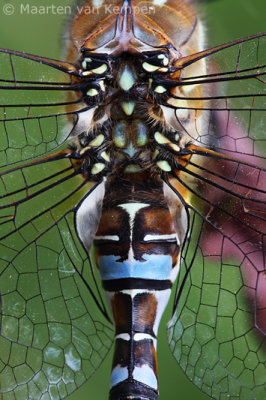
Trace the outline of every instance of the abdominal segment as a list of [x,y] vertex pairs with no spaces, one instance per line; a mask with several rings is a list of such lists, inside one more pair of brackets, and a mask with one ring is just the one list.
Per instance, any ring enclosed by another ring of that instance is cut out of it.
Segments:
[[161,317],[170,297],[172,284],[177,274],[179,266],[180,240],[176,232],[173,217],[169,210],[166,199],[163,193],[163,185],[151,177],[142,183],[136,179],[138,174],[134,174],[129,180],[122,179],[119,186],[124,185],[121,196],[115,194],[116,186],[115,182],[107,183],[99,226],[94,241],[97,263],[113,316],[116,331],[115,348],[111,378],[110,400],[127,399],[147,399],[154,400],[158,399],[158,374],[156,348],[158,327]]

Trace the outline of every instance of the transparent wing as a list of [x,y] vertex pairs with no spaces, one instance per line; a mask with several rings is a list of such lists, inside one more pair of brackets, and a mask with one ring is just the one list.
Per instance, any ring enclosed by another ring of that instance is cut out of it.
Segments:
[[[185,57],[176,63],[175,68],[178,77],[177,82],[162,79],[159,83],[155,80],[154,86],[159,84],[164,86],[167,90],[163,96],[157,96],[157,101],[161,104],[172,108],[173,118],[195,143],[201,146],[213,148],[220,152],[231,152],[236,157],[243,159],[242,155],[261,157],[261,146],[265,145],[266,101],[266,88],[265,84],[266,68],[266,34],[263,33],[232,42]],[[203,61],[207,63],[207,72],[204,71]],[[213,125],[213,117],[217,123]]]
[[71,64],[28,54],[4,49],[0,49],[0,64],[1,68],[0,79],[0,130],[1,134],[0,153],[1,166],[18,162],[42,155],[54,149],[66,141],[77,122],[79,112],[86,111],[89,107],[84,104],[80,97],[76,95],[80,88],[80,80],[75,66]]
[[176,291],[174,314],[168,329],[169,344],[174,356],[191,381],[204,392],[216,399],[229,398],[259,400],[265,396],[266,378],[266,308],[265,295],[266,289],[265,268],[266,198],[265,194],[266,170],[246,163],[191,146],[191,157],[184,168],[180,165],[174,177],[168,183],[180,198],[180,191],[187,194],[182,200],[190,220],[190,232],[182,253],[182,264]]
[[[180,193],[186,193],[181,200],[186,208],[190,227],[182,254],[182,264],[176,291],[174,313],[168,329],[169,344],[175,358],[191,381],[210,397],[220,400],[226,398],[257,400],[265,397],[266,381],[266,302],[265,255],[266,181],[265,162],[265,90],[265,34],[245,39],[240,43],[236,41],[230,46],[225,45],[201,53],[199,59],[194,55],[184,60],[183,72],[184,78],[183,95],[177,94],[177,88],[173,88],[167,101],[172,103],[176,118],[184,127],[190,137],[196,139],[187,152],[186,164],[176,163],[176,172],[168,182],[180,199]],[[201,76],[197,75],[202,57],[208,60],[211,73]],[[192,123],[181,120],[184,115],[191,118]],[[207,126],[200,116],[211,121]],[[224,155],[213,152],[206,148],[217,150]]]
[[89,195],[96,187],[85,182],[74,168],[71,161],[65,158],[65,152],[61,152],[49,160],[45,159],[10,171],[1,175],[1,223],[0,227],[1,239],[0,261],[1,313],[0,331],[1,365],[1,399],[6,400],[11,398],[22,399],[63,399],[89,378],[97,369],[108,352],[112,343],[113,331],[99,289],[99,283],[93,269],[91,261],[77,238],[74,225],[75,206],[85,194]]

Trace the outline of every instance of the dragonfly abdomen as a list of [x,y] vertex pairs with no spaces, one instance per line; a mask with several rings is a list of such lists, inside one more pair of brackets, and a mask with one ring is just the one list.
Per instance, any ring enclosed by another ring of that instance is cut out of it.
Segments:
[[158,373],[156,349],[158,320],[161,316],[161,311],[167,303],[170,295],[170,289],[162,291],[161,293],[145,289],[136,289],[115,291],[111,296],[112,309],[116,327],[115,350],[111,378],[111,383],[110,400],[114,400],[131,398],[156,400],[158,397]]
[[111,378],[110,400],[143,399],[158,400],[158,380],[156,347],[159,322],[170,297],[172,284],[178,272],[179,256],[181,239],[177,234],[174,221],[163,192],[163,184],[148,174],[144,177],[142,173],[131,174],[127,180],[127,173],[119,178],[110,178],[106,184],[101,216],[98,229],[94,240],[96,260],[114,319],[116,333],[114,357]]

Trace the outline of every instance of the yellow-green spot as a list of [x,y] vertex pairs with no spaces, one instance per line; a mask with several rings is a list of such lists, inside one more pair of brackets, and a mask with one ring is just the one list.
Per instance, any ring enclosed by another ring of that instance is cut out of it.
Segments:
[[159,56],[158,54],[158,59],[162,59],[163,61],[163,65],[166,66],[168,65],[169,61],[168,57],[164,54],[160,54]]
[[132,115],[133,111],[134,111],[135,103],[136,102],[123,102],[122,101],[121,106],[125,114],[128,116]]
[[85,70],[87,67],[87,63],[93,62],[92,61],[92,59],[88,57],[89,58],[85,58],[82,62],[82,68]]
[[164,67],[162,67],[157,71],[162,72],[167,72],[168,70],[168,68]]
[[153,65],[147,62],[144,62],[142,65],[143,69],[147,71],[148,72],[153,72],[159,69],[161,67],[159,66]]
[[141,132],[139,132],[137,136],[137,142],[136,140],[137,146],[141,147],[146,145],[148,141],[147,135]]
[[175,140],[178,142],[180,139],[180,135],[178,132],[175,136]]
[[166,92],[168,90],[166,88],[160,85],[158,85],[154,90],[154,92],[161,94]]
[[125,168],[125,172],[129,173],[133,173],[140,172],[142,170],[140,166],[135,164],[130,164]]
[[146,145],[148,141],[148,133],[147,126],[142,122],[138,120],[134,122],[134,129],[136,133],[136,142],[137,146],[141,147]]
[[120,88],[124,90],[125,91],[127,91],[132,88],[136,81],[136,76],[133,70],[127,65],[126,64],[121,74],[120,75],[118,83],[119,83]]
[[95,175],[99,173],[105,168],[105,164],[101,163],[95,163],[92,168],[91,170],[91,174],[94,175]]
[[92,88],[87,91],[87,95],[91,97],[97,96],[99,92],[94,88]]
[[87,76],[92,75],[92,72],[90,71],[83,71],[82,74],[83,76]]
[[180,151],[180,147],[177,145],[171,142],[169,142],[169,145],[174,151],[179,152]]
[[100,80],[99,83],[99,85],[102,91],[105,91],[105,85],[103,80]]
[[155,150],[153,154],[152,160],[153,158],[153,160],[158,156],[159,152],[158,150]]
[[101,156],[105,161],[110,162],[110,158],[108,154],[104,151],[104,152],[101,153]]
[[99,146],[103,143],[104,139],[104,136],[105,135],[101,134],[97,136],[89,143],[90,146],[95,147]]
[[128,125],[125,121],[121,121],[114,126],[114,130],[113,139],[115,146],[119,148],[123,148],[126,146],[127,142],[127,137]]
[[171,167],[169,163],[168,162],[164,160],[161,160],[157,162],[157,166],[162,170],[168,172],[170,172],[171,171]]
[[154,137],[157,142],[157,143],[161,144],[165,144],[169,143],[169,139],[163,135],[163,134],[158,131],[156,133],[155,131]]
[[97,68],[96,68],[90,71],[93,73],[98,74],[103,74],[107,69],[107,65],[103,63],[102,65]]

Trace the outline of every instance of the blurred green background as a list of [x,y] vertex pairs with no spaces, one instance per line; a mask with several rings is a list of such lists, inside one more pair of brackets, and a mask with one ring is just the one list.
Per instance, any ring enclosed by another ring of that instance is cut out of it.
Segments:
[[[70,15],[51,13],[40,15],[29,14],[20,12],[21,4],[38,6],[43,5],[67,6],[74,3],[70,0],[54,0],[36,1],[30,0],[23,3],[14,0],[0,1],[0,47],[18,50],[59,59],[61,55],[61,40],[63,29]],[[214,45],[266,30],[265,16],[266,12],[266,0],[217,0],[203,3],[199,9],[200,16],[205,22],[209,45]],[[164,317],[161,326],[158,352],[159,362],[160,396],[160,400],[192,399],[207,400],[207,396],[201,393],[185,376],[173,358],[168,348],[166,337],[166,324],[170,317],[169,311]],[[88,400],[92,399],[103,400],[108,399],[108,392],[112,354],[109,355],[102,366],[89,382],[85,384],[67,399],[72,400]]]

